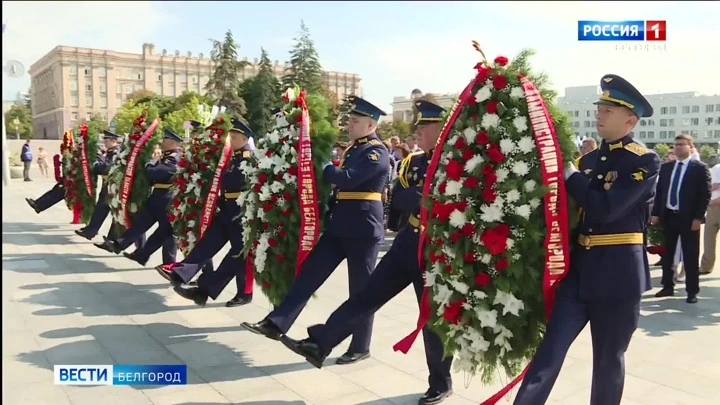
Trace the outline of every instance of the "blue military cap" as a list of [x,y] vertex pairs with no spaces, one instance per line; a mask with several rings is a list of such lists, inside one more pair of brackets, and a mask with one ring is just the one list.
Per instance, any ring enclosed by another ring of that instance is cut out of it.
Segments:
[[183,140],[182,138],[170,130],[166,128],[164,130],[164,134],[163,138],[166,139],[170,139],[178,142],[182,142]]
[[190,120],[189,122],[193,129],[195,130],[203,126],[202,123],[194,120]]
[[281,112],[282,111],[281,108],[274,108],[270,110],[270,113],[274,115],[275,115]]
[[235,119],[232,119],[232,121],[233,127],[229,130],[239,132],[249,138],[255,137],[253,132],[249,127],[239,120]]
[[374,105],[367,101],[359,97],[355,96],[349,96],[348,100],[351,104],[350,113],[373,118],[377,122],[381,116],[387,115],[386,113]]
[[107,130],[103,130],[103,138],[108,139],[114,139],[116,140],[120,138],[120,135],[118,135],[114,133]]
[[639,117],[651,117],[653,114],[653,108],[641,93],[631,84],[620,76],[612,74],[607,74],[601,80],[601,84],[602,93],[595,104],[600,104],[622,106],[629,108],[635,114]]
[[446,110],[438,105],[425,100],[419,100],[414,103],[418,112],[417,119],[414,125],[419,125],[433,123],[442,121],[442,115]]

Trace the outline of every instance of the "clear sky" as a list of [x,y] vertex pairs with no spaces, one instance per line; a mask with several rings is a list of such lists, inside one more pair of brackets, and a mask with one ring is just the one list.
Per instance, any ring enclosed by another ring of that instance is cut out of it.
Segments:
[[[548,73],[559,92],[568,86],[593,85],[606,73],[616,73],[626,78],[644,93],[696,91],[706,94],[720,94],[718,71],[720,67],[720,2],[533,2],[256,2],[117,2],[3,2],[3,21],[8,24],[3,37],[3,60],[20,60],[27,68],[56,45],[87,47],[139,53],[143,42],[153,42],[159,50],[209,54],[210,38],[220,39],[231,28],[240,47],[239,53],[252,59],[259,56],[261,45],[269,51],[271,59],[285,61],[302,18],[309,27],[324,69],[360,73],[365,97],[389,112],[393,96],[408,96],[413,88],[436,93],[457,93],[470,78],[479,55],[471,48],[471,40],[479,40],[489,59],[501,53],[510,58],[523,47],[535,48],[538,53],[533,61],[535,67]],[[614,42],[577,42],[577,24],[577,20],[667,20],[667,51],[616,51]],[[13,99],[18,91],[29,89],[29,76],[18,79],[3,78],[3,99]]]

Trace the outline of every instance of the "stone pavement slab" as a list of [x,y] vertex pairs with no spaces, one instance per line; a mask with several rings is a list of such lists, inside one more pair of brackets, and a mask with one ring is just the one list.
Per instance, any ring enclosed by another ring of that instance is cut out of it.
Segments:
[[[150,268],[142,268],[128,259],[103,252],[72,233],[78,226],[68,225],[72,215],[61,204],[37,216],[24,202],[23,197],[37,197],[52,186],[53,182],[40,180],[31,183],[15,182],[11,188],[3,188],[3,292],[3,403],[11,405],[112,404],[201,405],[222,404],[414,404],[426,387],[426,369],[421,341],[406,355],[393,352],[391,346],[413,328],[418,311],[412,289],[405,290],[376,314],[371,359],[354,365],[336,366],[331,361],[319,371],[277,343],[240,329],[239,322],[260,320],[270,309],[269,303],[259,294],[250,306],[226,309],[223,305],[236,291],[232,282],[218,300],[201,309],[175,295],[166,282]],[[640,324],[627,355],[627,375],[623,405],[720,404],[720,271],[702,278],[699,304],[687,305],[680,287],[676,298],[652,299],[652,291],[643,299]],[[188,364],[189,386],[147,387],[108,386],[100,387],[53,386],[52,364],[74,364]],[[555,405],[575,405],[589,402],[592,350],[588,327],[573,344],[548,404]],[[324,320],[347,296],[347,270],[344,263],[318,292],[289,333],[292,337],[304,337],[307,325]],[[455,374],[455,394],[446,404],[477,404],[502,386],[509,378],[500,376],[491,386],[483,386],[478,379]],[[653,269],[653,285],[658,286],[660,271]],[[160,254],[155,255],[148,265],[160,263]],[[347,341],[332,356],[341,355]]]

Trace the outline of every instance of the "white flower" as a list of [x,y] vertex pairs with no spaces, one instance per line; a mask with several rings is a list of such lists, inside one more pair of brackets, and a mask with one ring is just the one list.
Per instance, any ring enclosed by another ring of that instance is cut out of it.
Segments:
[[472,173],[476,168],[476,167],[484,162],[484,160],[482,156],[478,154],[479,155],[475,155],[467,161],[464,167],[464,171],[468,173]]
[[523,89],[520,87],[513,87],[510,92],[510,97],[519,99],[525,97],[525,95]]
[[524,132],[528,129],[527,122],[527,117],[523,116],[518,116],[513,119],[513,124],[519,133],[520,132]]
[[477,135],[477,133],[474,128],[470,127],[468,127],[462,132],[463,136],[468,144],[473,144]]
[[138,209],[136,203],[131,203],[129,208],[131,213],[136,213]]
[[475,95],[475,99],[477,103],[480,103],[490,98],[492,94],[491,89],[487,86],[485,86],[480,89],[479,89]]
[[293,102],[296,98],[296,96],[295,92],[292,88],[288,88],[286,92],[285,93],[285,97],[290,101],[288,102]]
[[462,228],[467,222],[466,217],[464,213],[456,209],[450,214],[449,219],[449,221],[450,225],[455,227],[458,228]]
[[537,184],[535,180],[534,180],[531,179],[526,182],[525,181],[524,187],[527,192],[532,192],[537,186]]
[[513,165],[512,169],[513,173],[514,173],[519,176],[522,177],[526,176],[529,172],[529,166],[523,161],[516,161]]
[[286,173],[283,174],[283,180],[288,184],[296,184],[296,181],[297,177],[286,172]]
[[498,126],[500,119],[500,117],[496,114],[484,114],[482,118],[481,125],[483,128],[488,129],[493,128]]
[[523,136],[518,142],[518,149],[523,153],[528,153],[532,151],[535,147],[536,146],[534,141],[532,137],[527,136]]
[[276,128],[285,127],[287,127],[289,124],[285,117],[282,115],[281,115],[276,118]]
[[506,155],[512,154],[515,150],[515,146],[514,142],[510,139],[506,138],[502,139],[501,139],[499,144],[500,146],[501,152]]
[[465,295],[466,295],[469,290],[469,289],[468,285],[464,283],[457,280],[450,280],[449,282],[454,289],[458,292],[464,296]]
[[481,207],[481,215],[480,217],[482,221],[487,222],[501,222],[503,217],[502,209],[495,205],[489,206],[485,206]]
[[506,246],[507,250],[511,250],[514,246],[515,242],[513,239],[508,238],[507,240],[506,238]]
[[435,285],[435,281],[438,276],[440,275],[440,270],[439,265],[440,264],[436,263],[433,266],[433,268],[425,273],[425,286],[428,287]]
[[491,255],[487,254],[485,254],[481,256],[480,261],[484,264],[488,264],[490,263],[492,259]]
[[460,195],[462,187],[462,183],[453,180],[449,180],[446,184],[445,196],[446,195],[451,196]]
[[503,308],[503,315],[510,313],[518,317],[520,310],[524,310],[524,303],[516,298],[512,293],[507,293],[500,290],[497,290],[493,305],[501,305]]
[[498,168],[495,173],[497,178],[497,182],[500,183],[504,182],[507,178],[509,174],[508,170],[504,168]]
[[540,205],[540,200],[536,198],[534,198],[529,201],[529,203],[530,207],[534,210],[535,209]]
[[444,306],[449,303],[452,295],[452,291],[444,284],[439,284],[435,286],[435,294],[433,294],[434,301],[439,304],[440,315],[444,310]]
[[275,181],[270,184],[270,189],[273,194],[277,194],[278,193],[285,188],[285,185],[281,182]]
[[482,328],[495,328],[497,323],[497,310],[491,310],[489,311],[481,307],[479,307],[474,310],[477,317],[480,322]]
[[481,291],[477,290],[474,290],[472,294],[473,297],[480,300],[485,299],[487,296],[487,294]]
[[526,219],[528,219],[531,213],[531,208],[528,204],[524,204],[519,206],[515,208],[515,214],[522,217]]
[[505,195],[506,200],[508,203],[512,203],[520,200],[521,195],[519,191],[515,189],[510,189]]

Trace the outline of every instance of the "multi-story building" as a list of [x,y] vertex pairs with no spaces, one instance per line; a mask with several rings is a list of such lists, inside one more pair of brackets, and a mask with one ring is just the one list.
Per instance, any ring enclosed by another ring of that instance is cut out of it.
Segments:
[[[33,131],[35,139],[59,139],[67,128],[74,126],[78,121],[99,114],[106,120],[111,120],[128,95],[137,90],[148,90],[160,95],[175,96],[185,91],[193,91],[203,94],[213,68],[213,62],[203,55],[193,56],[191,52],[181,56],[179,50],[170,55],[165,49],[156,54],[154,45],[146,43],[142,47],[142,54],[125,53],[106,50],[58,46],[41,58],[30,67],[32,103]],[[340,99],[352,94],[360,95],[360,78],[358,74],[338,72],[324,72],[324,79],[329,88],[337,94]],[[258,59],[254,59],[240,74],[242,80],[255,76],[259,70]],[[277,77],[283,77],[287,65],[275,61],[273,69]]]
[[[660,143],[672,143],[675,137],[680,134],[690,134],[698,144],[710,144],[714,147],[720,143],[720,95],[701,95],[695,92],[657,94],[645,96],[654,109],[654,113],[651,118],[641,118],[632,135],[650,147]],[[596,130],[595,114],[596,106],[592,103],[597,100],[600,93],[600,86],[580,86],[566,88],[564,97],[558,98],[558,106],[566,111],[570,116],[572,125],[578,138],[591,137],[599,139]]]
[[[392,104],[392,115],[393,121],[399,121],[410,122],[413,118],[413,104],[416,99],[423,96],[422,90],[414,89],[411,93],[410,97],[394,97]],[[449,110],[454,104],[458,96],[457,94],[444,94],[442,95],[434,95],[439,105]]]

